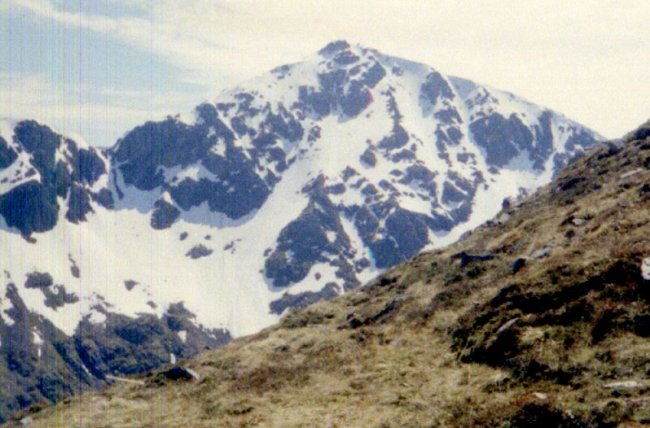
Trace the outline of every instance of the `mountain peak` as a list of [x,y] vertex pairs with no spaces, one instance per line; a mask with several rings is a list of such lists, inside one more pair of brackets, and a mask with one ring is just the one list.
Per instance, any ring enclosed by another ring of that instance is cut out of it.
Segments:
[[[156,424],[163,420],[171,425],[208,426],[272,425],[281,419],[286,426],[300,426],[325,420],[335,426],[425,426],[434,421],[442,426],[543,426],[537,421],[546,421],[548,426],[641,426],[648,418],[647,396],[648,340],[650,334],[647,267],[650,256],[648,211],[650,207],[650,170],[645,159],[650,150],[647,140],[636,140],[615,151],[601,148],[563,170],[553,183],[525,199],[505,205],[497,217],[452,246],[421,254],[348,295],[287,314],[277,325],[219,351],[206,353],[195,360],[183,362],[185,371],[200,374],[201,382],[171,381],[168,369],[127,384],[75,399],[32,416],[37,426],[52,426],[63,420],[83,420],[90,425]],[[303,217],[303,233],[309,231],[307,215]],[[308,214],[326,220],[317,208]]]
[[[0,241],[12,256],[0,261],[0,271],[8,272],[0,287],[0,342],[8,344],[13,331],[36,326],[25,316],[6,316],[6,302],[29,313],[44,314],[51,325],[39,325],[40,336],[48,343],[61,341],[44,333],[59,330],[81,363],[73,362],[57,373],[54,345],[39,347],[27,335],[16,349],[32,349],[35,375],[40,351],[50,372],[86,384],[102,381],[104,373],[125,374],[168,362],[171,354],[184,357],[221,339],[255,332],[275,321],[285,310],[336,296],[432,245],[441,246],[492,217],[505,197],[517,196],[547,183],[555,172],[597,139],[591,131],[557,114],[495,89],[455,80],[428,67],[344,41],[334,41],[308,60],[279,68],[221,93],[214,103],[201,103],[190,122],[175,117],[144,123],[128,132],[107,152],[82,147],[72,139],[35,122],[0,127]],[[34,400],[58,398],[33,391],[19,376],[14,379]],[[47,274],[50,281],[38,291],[23,279]],[[93,347],[77,351],[74,344],[90,338]],[[169,311],[183,301],[183,316]],[[128,359],[112,348],[127,349]],[[8,407],[23,405],[13,399]],[[7,408],[0,405],[0,420]],[[6,330],[3,323],[17,326]]]
[[318,51],[319,55],[326,57],[328,56],[332,56],[339,52],[349,48],[352,46],[345,40],[337,40],[329,43],[324,47]]

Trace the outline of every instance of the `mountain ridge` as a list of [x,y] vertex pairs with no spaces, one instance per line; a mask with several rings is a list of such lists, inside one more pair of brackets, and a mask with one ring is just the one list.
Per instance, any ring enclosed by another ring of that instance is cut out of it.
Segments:
[[[227,346],[179,363],[196,373],[199,380],[186,382],[167,379],[164,370],[137,378],[145,385],[121,383],[31,415],[36,427],[71,417],[91,425],[127,426],[131,421],[209,426],[274,425],[297,426],[326,424],[348,426],[421,426],[433,423],[445,426],[513,426],[610,427],[648,423],[647,358],[650,269],[650,243],[647,238],[650,225],[650,139],[634,137],[642,132],[594,149],[561,172],[553,182],[524,199],[505,204],[498,216],[448,247],[424,253],[385,272],[369,284],[337,298],[288,313],[278,324],[251,336],[236,339]],[[164,396],[166,406],[157,405]]]
[[[0,154],[0,227],[3,248],[15,258],[3,261],[5,275],[0,284],[0,321],[6,335],[21,328],[21,344],[30,360],[30,373],[49,358],[67,368],[66,376],[78,377],[84,383],[104,382],[103,376],[131,373],[212,347],[272,324],[284,312],[352,289],[428,247],[446,244],[496,214],[503,199],[532,191],[597,140],[598,135],[562,116],[501,91],[450,79],[428,66],[380,54],[373,50],[336,41],[307,61],[282,67],[223,92],[214,102],[198,105],[191,120],[175,116],[148,122],[129,131],[111,149],[97,150],[30,120],[3,127]],[[16,388],[25,390],[24,404],[43,398],[52,399],[72,392],[65,381],[45,393],[32,379]],[[28,286],[28,278],[40,278],[39,287]],[[14,356],[1,361],[9,368]]]
[[623,139],[594,149],[558,174],[555,180],[524,199],[506,202],[497,216],[451,246],[424,253],[387,271],[369,283],[340,297],[286,314],[278,324],[180,364],[197,374],[198,380],[186,382],[166,378],[167,369],[137,378],[143,385],[122,383],[31,415],[36,426],[46,426],[64,418],[81,418],[91,424],[127,425],[133,421],[201,426],[281,425],[404,426],[510,426],[609,427],[646,424],[650,408],[647,403],[648,337],[650,266],[650,140],[642,129]]

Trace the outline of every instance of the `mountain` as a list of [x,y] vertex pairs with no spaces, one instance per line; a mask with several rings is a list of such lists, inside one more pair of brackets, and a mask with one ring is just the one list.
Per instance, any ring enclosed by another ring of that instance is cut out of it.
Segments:
[[641,128],[628,139],[601,145],[559,173],[553,182],[520,201],[510,200],[494,218],[449,247],[423,253],[388,270],[367,285],[331,300],[288,313],[278,324],[186,362],[175,369],[194,374],[199,380],[174,380],[168,368],[82,396],[32,415],[34,426],[51,426],[62,420],[81,420],[92,426],[126,426],[135,421],[143,425],[202,426],[365,426],[598,427],[639,426],[649,423],[648,389],[650,312],[650,132]]
[[283,66],[220,94],[214,102],[200,104],[192,114],[146,123],[126,133],[114,146],[103,151],[32,120],[0,125],[0,244],[4,253],[0,286],[0,370],[7,378],[0,414],[43,400],[53,401],[86,387],[106,383],[106,376],[142,372],[271,325],[287,310],[337,296],[426,249],[445,245],[497,214],[505,197],[523,195],[548,182],[562,167],[598,140],[598,135],[563,116],[501,91],[440,73],[430,67],[336,41],[302,63]]

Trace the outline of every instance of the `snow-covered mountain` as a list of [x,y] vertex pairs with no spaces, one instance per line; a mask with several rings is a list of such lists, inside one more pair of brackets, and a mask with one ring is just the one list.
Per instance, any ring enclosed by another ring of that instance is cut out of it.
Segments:
[[548,182],[557,170],[600,138],[595,133],[561,115],[498,90],[439,73],[432,68],[340,41],[329,45],[302,63],[283,66],[220,94],[215,102],[200,104],[190,116],[148,122],[128,132],[112,148],[102,151],[33,121],[3,122],[0,128],[0,247],[2,251],[0,289],[0,374],[11,381],[0,397],[12,395],[11,409],[43,398],[52,399],[104,381],[104,375],[141,371],[271,325],[285,310],[342,293],[428,247],[444,245],[497,214],[504,198],[517,196]]

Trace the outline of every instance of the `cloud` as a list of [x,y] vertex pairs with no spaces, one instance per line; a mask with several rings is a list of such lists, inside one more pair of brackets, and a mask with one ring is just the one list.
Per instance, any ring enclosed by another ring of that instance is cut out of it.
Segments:
[[0,105],[0,118],[5,119],[18,120],[27,118],[37,120],[63,131],[74,132],[84,136],[89,143],[102,146],[112,145],[117,137],[148,120],[155,120],[163,118],[173,111],[172,105],[191,105],[193,100],[181,93],[171,93],[159,94],[153,97],[148,91],[139,91],[131,90],[123,91],[110,88],[95,88],[97,95],[95,101],[90,101],[87,92],[77,86],[62,87],[52,83],[44,75],[35,75],[14,79],[9,74],[0,72],[0,97],[3,101]]
[[[462,76],[508,90],[558,110],[610,136],[621,134],[633,123],[642,121],[650,110],[650,88],[642,83],[647,80],[646,64],[650,61],[650,30],[646,22],[647,0],[628,0],[623,7],[618,2],[599,0],[568,2],[561,0],[502,1],[476,0],[401,1],[387,0],[366,1],[356,0],[239,0],[235,1],[193,0],[164,0],[150,1],[104,0],[115,13],[100,15],[66,9],[46,0],[15,0],[14,4],[42,18],[90,31],[102,33],[160,57],[184,71],[179,80],[201,84],[213,92],[282,64],[301,60],[332,40],[342,38],[376,48],[383,52],[430,64],[445,73]],[[611,110],[618,109],[620,117],[612,117]]]

